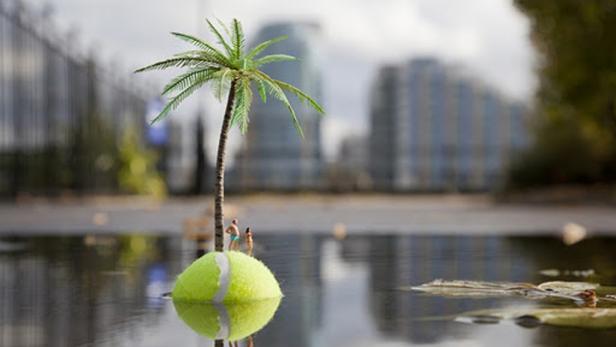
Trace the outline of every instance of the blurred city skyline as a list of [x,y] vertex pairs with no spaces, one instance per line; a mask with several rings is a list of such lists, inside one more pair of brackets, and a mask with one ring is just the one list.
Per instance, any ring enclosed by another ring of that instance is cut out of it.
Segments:
[[[469,73],[512,98],[527,101],[532,97],[536,83],[533,71],[534,52],[528,37],[528,21],[508,0],[492,1],[480,0],[462,3],[447,1],[407,1],[393,0],[377,2],[347,0],[332,2],[323,1],[291,4],[277,0],[255,3],[240,3],[236,1],[189,1],[181,7],[171,1],[104,1],[48,0],[47,4],[53,8],[53,20],[61,31],[78,31],[76,48],[85,52],[94,52],[104,65],[110,64],[128,75],[134,68],[156,59],[176,52],[185,47],[167,34],[172,30],[199,34],[209,38],[203,20],[207,17],[217,17],[224,21],[237,17],[244,23],[249,41],[260,27],[272,21],[315,21],[322,27],[322,55],[324,83],[323,103],[329,112],[323,123],[323,149],[326,160],[333,159],[343,138],[350,135],[367,133],[369,104],[368,95],[378,67],[384,63],[399,63],[418,56],[432,56]],[[199,102],[203,102],[208,122],[207,151],[212,153],[223,107],[205,91],[199,101],[193,100],[180,108],[173,118],[186,120],[194,118]],[[153,76],[139,76],[137,81],[150,85],[161,85],[170,75],[163,73]],[[27,0],[29,5],[42,8],[46,2]],[[240,141],[240,136],[233,136],[235,150]]]

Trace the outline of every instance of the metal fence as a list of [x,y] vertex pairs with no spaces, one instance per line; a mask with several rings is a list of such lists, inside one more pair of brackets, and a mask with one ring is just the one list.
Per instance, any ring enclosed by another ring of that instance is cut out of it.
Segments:
[[114,162],[118,140],[126,128],[133,127],[137,132],[142,132],[145,109],[145,98],[128,80],[124,80],[103,69],[91,56],[77,53],[71,36],[59,34],[48,17],[41,11],[26,8],[21,1],[8,2],[3,0],[0,4],[0,196],[17,196],[24,193],[43,194],[56,194],[66,191],[78,193],[89,192],[111,192],[117,189],[117,166]]

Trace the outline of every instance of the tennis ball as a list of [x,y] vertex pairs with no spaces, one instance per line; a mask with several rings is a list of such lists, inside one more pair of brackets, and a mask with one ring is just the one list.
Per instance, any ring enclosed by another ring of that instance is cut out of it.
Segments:
[[201,335],[214,340],[219,339],[231,341],[241,340],[261,330],[273,317],[280,303],[281,297],[276,298],[260,300],[250,302],[232,303],[199,303],[173,300],[177,315],[193,330]]
[[214,303],[240,303],[275,298],[280,298],[282,294],[278,283],[271,271],[260,261],[243,253],[235,251],[227,252],[209,252],[195,261],[179,275],[172,292],[173,301],[209,302]]

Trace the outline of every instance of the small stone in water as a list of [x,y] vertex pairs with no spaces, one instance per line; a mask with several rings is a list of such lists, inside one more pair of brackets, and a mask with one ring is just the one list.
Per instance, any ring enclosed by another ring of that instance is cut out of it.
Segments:
[[521,315],[523,316],[515,317],[514,322],[518,325],[527,328],[535,328],[541,325],[542,323],[540,319],[534,316],[530,315]]

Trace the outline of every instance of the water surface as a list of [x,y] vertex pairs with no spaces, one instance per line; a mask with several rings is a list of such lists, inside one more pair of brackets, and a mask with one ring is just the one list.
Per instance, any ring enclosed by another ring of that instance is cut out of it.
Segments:
[[[616,344],[616,331],[548,327],[524,328],[511,323],[477,325],[453,321],[454,315],[473,310],[523,304],[512,299],[456,299],[431,296],[400,290],[400,287],[425,283],[437,278],[497,281],[541,282],[558,279],[580,280],[568,277],[546,277],[538,272],[545,269],[578,270],[593,269],[597,275],[588,279],[606,285],[616,285],[616,238],[591,238],[569,247],[553,237],[522,237],[404,236],[398,235],[352,236],[340,241],[321,235],[261,235],[257,237],[257,256],[269,266],[279,279],[285,296],[273,320],[253,337],[255,346],[438,346],[588,346],[612,346]],[[176,316],[172,303],[160,296],[171,289],[175,276],[195,258],[195,244],[179,238],[127,234],[119,236],[47,237],[4,237],[0,239],[0,346],[213,346],[213,342],[196,334]]]

